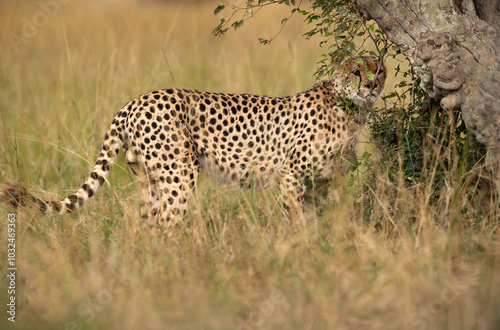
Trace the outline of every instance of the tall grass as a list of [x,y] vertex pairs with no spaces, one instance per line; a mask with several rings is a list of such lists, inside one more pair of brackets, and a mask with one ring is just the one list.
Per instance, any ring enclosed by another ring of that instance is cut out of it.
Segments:
[[[28,209],[17,210],[17,327],[25,329],[92,329],[97,328],[142,329],[173,328],[258,329],[262,328],[293,329],[424,329],[459,328],[492,329],[500,327],[500,247],[498,229],[499,212],[487,173],[479,166],[466,174],[451,166],[440,187],[432,186],[433,166],[424,174],[430,183],[407,188],[402,179],[402,168],[389,173],[383,159],[372,162],[372,176],[365,188],[350,184],[345,172],[336,168],[333,181],[324,187],[314,186],[305,212],[309,223],[301,229],[283,219],[273,190],[243,191],[230,187],[219,187],[203,177],[182,231],[173,239],[163,239],[140,229],[138,185],[132,180],[121,155],[107,185],[79,215],[47,219]],[[24,16],[29,19],[41,9],[37,1],[0,2],[4,19],[0,28],[0,181],[20,182],[36,194],[48,198],[60,198],[80,185],[90,169],[101,142],[103,132],[120,106],[139,93],[173,86],[225,92],[244,92],[285,95],[309,88],[314,82],[312,74],[322,51],[315,42],[298,37],[308,29],[299,21],[292,21],[279,38],[266,48],[258,45],[257,38],[273,36],[286,13],[274,8],[223,39],[209,36],[218,19],[212,16],[213,3],[182,4],[171,2],[101,2],[75,0],[68,3],[16,52],[9,39],[9,33],[22,34]],[[0,260],[5,265],[7,258],[6,216],[13,211],[2,205],[0,209]],[[449,155],[436,152],[427,158],[432,165],[458,156],[451,151]],[[4,307],[7,301],[6,277],[2,275],[0,298]],[[3,312],[0,327],[12,326]]]

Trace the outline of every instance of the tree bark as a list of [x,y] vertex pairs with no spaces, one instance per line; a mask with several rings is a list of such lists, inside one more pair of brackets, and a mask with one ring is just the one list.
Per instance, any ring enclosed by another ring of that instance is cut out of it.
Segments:
[[478,141],[486,146],[488,150],[487,165],[499,179],[500,132],[500,0],[357,0],[360,9],[367,18],[375,20],[379,26],[409,59],[414,70],[422,79],[422,86],[430,98],[438,100],[443,108],[460,110],[468,130],[472,132]]

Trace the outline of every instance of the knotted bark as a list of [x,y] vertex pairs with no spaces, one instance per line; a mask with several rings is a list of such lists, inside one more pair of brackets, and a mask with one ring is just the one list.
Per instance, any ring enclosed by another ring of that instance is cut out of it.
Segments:
[[478,141],[487,147],[489,154],[487,164],[499,179],[500,133],[500,1],[494,0],[422,0],[418,1],[400,0],[357,0],[360,9],[367,18],[375,20],[379,26],[409,59],[415,71],[422,79],[422,87],[429,96],[439,101],[443,109],[455,109],[461,111],[467,129],[472,132]]

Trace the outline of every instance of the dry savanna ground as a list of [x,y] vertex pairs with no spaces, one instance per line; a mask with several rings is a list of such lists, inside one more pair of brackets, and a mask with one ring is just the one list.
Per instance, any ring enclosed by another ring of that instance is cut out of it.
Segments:
[[[500,272],[499,213],[495,195],[488,191],[477,194],[477,189],[490,189],[488,176],[479,165],[472,172],[450,172],[440,187],[421,184],[407,189],[398,174],[376,167],[375,183],[367,191],[348,184],[339,170],[323,194],[306,205],[308,224],[299,229],[282,218],[274,190],[254,191],[218,186],[202,178],[183,232],[175,239],[163,239],[147,231],[139,232],[138,188],[121,155],[105,186],[80,214],[48,219],[29,209],[14,210],[0,205],[0,303],[0,328],[39,329],[158,329],[162,328],[269,329],[500,329]],[[92,166],[104,132],[115,112],[130,99],[143,92],[175,86],[215,91],[285,95],[309,88],[314,82],[313,73],[324,49],[300,36],[309,28],[299,19],[293,20],[270,46],[260,46],[256,38],[274,36],[288,10],[270,9],[237,31],[219,39],[210,35],[219,18],[211,15],[217,3],[135,1],[62,1],[56,12],[36,1],[0,1],[0,181],[19,182],[45,198],[61,198],[80,186]],[[16,324],[8,322],[7,233],[8,214],[16,212]]]

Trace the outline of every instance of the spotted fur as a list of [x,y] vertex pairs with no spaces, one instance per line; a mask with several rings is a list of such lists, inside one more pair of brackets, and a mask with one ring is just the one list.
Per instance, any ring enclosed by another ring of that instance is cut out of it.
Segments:
[[86,181],[75,193],[60,201],[43,201],[33,196],[17,185],[3,185],[0,189],[0,200],[7,201],[16,206],[34,202],[44,214],[51,215],[77,211],[93,196],[104,183],[122,145],[127,163],[138,179],[144,200],[144,204],[148,206],[149,224],[153,226],[164,226],[181,221],[187,210],[189,200],[196,186],[201,164],[239,183],[248,183],[250,177],[256,177],[263,182],[273,182],[279,187],[284,204],[289,209],[301,209],[305,187],[302,176],[313,168],[320,172],[325,169],[327,160],[348,144],[353,135],[348,128],[348,114],[340,104],[349,100],[359,107],[367,107],[375,101],[383,88],[386,76],[385,67],[376,59],[369,56],[349,59],[331,80],[323,81],[307,91],[286,97],[274,97],[245,94],[214,93],[185,89],[166,89],[142,95],[130,101],[118,111],[107,130],[95,165]]

